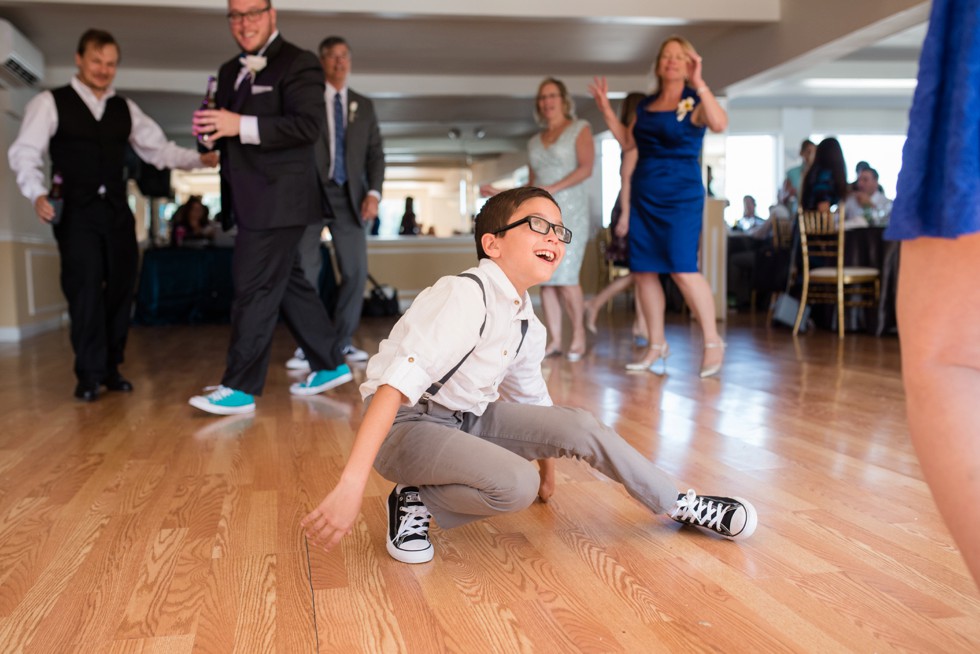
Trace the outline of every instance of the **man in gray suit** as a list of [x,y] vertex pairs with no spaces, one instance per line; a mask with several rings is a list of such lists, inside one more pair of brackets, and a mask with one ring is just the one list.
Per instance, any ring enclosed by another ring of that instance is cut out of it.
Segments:
[[[351,339],[359,324],[367,275],[367,227],[377,217],[385,166],[381,136],[372,101],[348,88],[347,81],[351,68],[351,50],[343,37],[331,36],[322,41],[319,48],[320,62],[324,72],[327,132],[316,145],[317,165],[326,202],[332,215],[326,219],[330,229],[341,278],[334,317],[347,361],[365,361],[368,357],[367,353],[353,346]],[[322,263],[319,247],[321,226],[313,225],[308,227],[300,245],[300,259],[305,275],[315,286]],[[287,363],[287,367],[304,370],[309,366],[301,349]]]

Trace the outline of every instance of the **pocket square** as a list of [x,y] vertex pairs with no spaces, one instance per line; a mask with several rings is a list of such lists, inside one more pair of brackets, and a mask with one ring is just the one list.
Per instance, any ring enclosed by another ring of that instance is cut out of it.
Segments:
[[251,94],[256,95],[272,91],[274,87],[273,86],[253,85],[251,89]]

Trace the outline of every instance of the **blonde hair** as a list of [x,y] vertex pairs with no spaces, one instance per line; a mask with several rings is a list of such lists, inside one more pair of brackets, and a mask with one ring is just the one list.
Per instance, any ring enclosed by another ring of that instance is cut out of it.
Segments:
[[535,99],[534,113],[535,122],[539,125],[544,125],[544,121],[541,115],[538,107],[542,89],[549,84],[555,85],[558,90],[562,100],[562,108],[564,117],[569,120],[575,120],[575,106],[565,84],[561,81],[552,77],[546,77],[539,85]]
[[651,89],[651,94],[655,94],[659,93],[662,86],[662,80],[658,72],[660,60],[667,45],[673,42],[678,44],[685,50],[694,49],[692,44],[688,39],[676,34],[667,37],[661,44],[656,57],[653,62],[651,68],[651,75],[656,81],[656,85]]

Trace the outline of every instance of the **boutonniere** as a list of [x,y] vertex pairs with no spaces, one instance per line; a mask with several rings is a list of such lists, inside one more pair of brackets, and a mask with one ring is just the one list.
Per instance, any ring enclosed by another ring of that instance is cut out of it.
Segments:
[[243,55],[240,59],[243,67],[247,69],[252,79],[254,80],[256,75],[266,67],[267,63],[267,59],[265,56],[255,55]]
[[353,123],[355,119],[358,107],[358,103],[355,101],[351,101],[349,105],[348,118],[348,123]]
[[689,112],[693,111],[695,103],[693,97],[688,97],[681,100],[677,106],[676,111],[677,121],[682,121]]

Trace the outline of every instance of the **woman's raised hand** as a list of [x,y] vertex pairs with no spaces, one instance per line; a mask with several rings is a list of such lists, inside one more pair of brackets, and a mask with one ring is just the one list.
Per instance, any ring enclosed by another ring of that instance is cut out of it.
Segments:
[[598,107],[602,113],[613,113],[611,104],[608,98],[608,83],[605,77],[598,76],[594,78],[592,83],[588,85],[588,90],[593,97]]
[[702,74],[703,59],[692,46],[686,50],[688,56],[687,71],[687,76],[689,84],[696,89],[704,85]]

